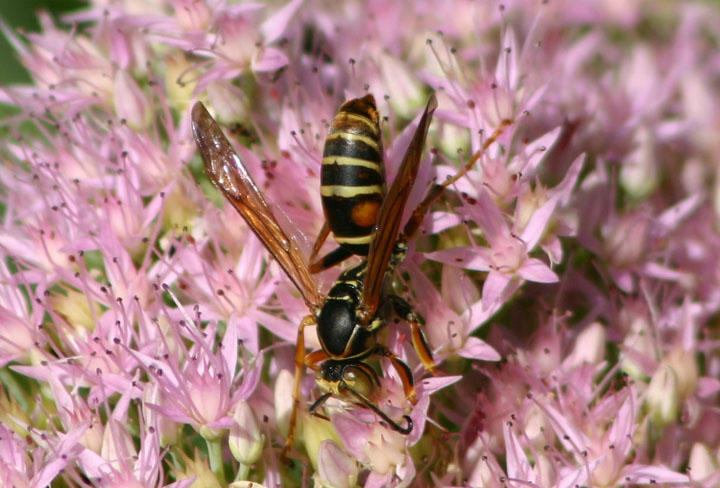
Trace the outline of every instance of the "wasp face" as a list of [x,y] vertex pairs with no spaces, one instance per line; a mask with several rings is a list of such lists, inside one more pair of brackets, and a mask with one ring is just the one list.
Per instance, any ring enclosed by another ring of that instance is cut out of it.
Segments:
[[317,374],[316,381],[323,393],[311,407],[309,412],[314,412],[331,396],[350,399],[363,405],[375,412],[390,428],[405,435],[412,431],[413,423],[410,417],[406,415],[402,416],[407,424],[403,426],[394,421],[375,405],[371,400],[379,385],[379,380],[376,371],[365,363],[358,360],[330,360],[324,362]]

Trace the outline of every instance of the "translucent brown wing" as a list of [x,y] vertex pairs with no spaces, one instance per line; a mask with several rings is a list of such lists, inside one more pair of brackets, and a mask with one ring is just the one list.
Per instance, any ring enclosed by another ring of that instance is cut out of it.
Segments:
[[438,104],[434,93],[430,98],[416,130],[405,154],[399,170],[383,202],[377,221],[377,228],[369,249],[367,270],[363,288],[362,301],[360,308],[362,315],[363,322],[367,323],[374,317],[378,307],[386,273],[393,251],[398,234],[405,205],[413,186],[416,177],[432,115]]
[[288,236],[280,226],[261,192],[248,173],[239,156],[235,151],[217,123],[208,112],[201,102],[197,102],[192,109],[192,127],[195,140],[205,164],[207,174],[228,200],[234,206],[257,236],[278,262],[299,291],[310,308],[314,309],[322,304],[322,298],[311,275],[307,264],[301,254],[296,241]]

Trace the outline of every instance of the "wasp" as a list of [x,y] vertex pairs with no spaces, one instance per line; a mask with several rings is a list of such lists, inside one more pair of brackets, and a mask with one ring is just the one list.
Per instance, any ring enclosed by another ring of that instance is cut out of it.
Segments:
[[[406,397],[414,404],[415,394],[412,372],[404,362],[377,340],[378,332],[394,312],[410,324],[412,343],[425,369],[434,373],[435,367],[431,352],[421,330],[421,322],[405,299],[386,291],[385,283],[407,254],[409,241],[417,231],[428,209],[446,187],[466,173],[476,161],[477,155],[452,178],[433,186],[400,232],[402,214],[416,177],[431,119],[438,104],[433,93],[427,104],[392,184],[385,195],[380,134],[376,107],[372,95],[344,103],[333,123],[325,148],[322,175],[322,192],[327,220],[314,249],[315,253],[331,228],[341,247],[311,267],[303,257],[296,240],[281,227],[267,202],[218,124],[199,101],[192,109],[192,130],[209,177],[240,214],[276,260],[300,293],[310,312],[299,325],[295,357],[294,398],[286,449],[292,444],[300,399],[300,384],[305,367],[316,371],[316,381],[322,393],[309,409],[313,413],[331,396],[347,398],[370,409],[392,429],[405,434],[412,431],[413,425],[409,416],[403,416],[404,425],[393,420],[371,401],[371,397],[379,385],[378,373],[366,361],[373,357],[386,357],[400,376]],[[325,296],[320,292],[312,275],[314,271],[328,268],[354,254],[366,256],[359,264],[343,272]],[[307,353],[304,340],[304,329],[315,324],[321,349]],[[340,223],[349,217],[355,227],[346,232]]]

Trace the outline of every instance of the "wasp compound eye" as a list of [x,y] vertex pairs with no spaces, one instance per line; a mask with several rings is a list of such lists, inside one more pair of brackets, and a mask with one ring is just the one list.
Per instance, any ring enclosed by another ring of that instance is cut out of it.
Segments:
[[343,380],[346,386],[352,389],[365,397],[369,397],[374,391],[376,384],[376,378],[370,375],[362,367],[353,365],[346,367],[343,376]]

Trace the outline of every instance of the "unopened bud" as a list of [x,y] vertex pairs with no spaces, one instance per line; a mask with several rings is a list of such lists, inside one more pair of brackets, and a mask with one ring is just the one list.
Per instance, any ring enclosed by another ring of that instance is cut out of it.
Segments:
[[676,373],[670,366],[663,364],[658,369],[653,376],[650,382],[647,393],[646,404],[649,410],[650,417],[657,425],[662,426],[666,425],[675,421],[678,414],[678,382]]
[[254,463],[259,459],[263,449],[265,441],[265,435],[260,431],[254,414],[248,403],[243,401],[238,403],[233,416],[235,423],[230,429],[229,440],[229,448],[234,458],[239,462],[246,465],[250,465]]
[[358,468],[357,463],[334,442],[330,440],[326,440],[321,443],[318,455],[318,476],[320,484],[325,487],[334,488],[349,488],[357,485]]

